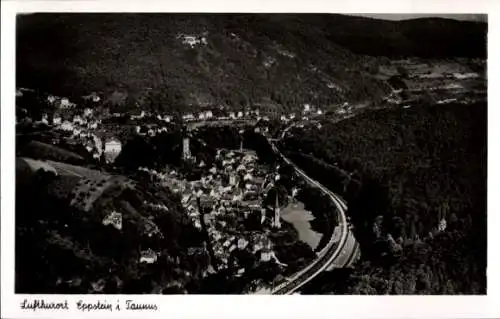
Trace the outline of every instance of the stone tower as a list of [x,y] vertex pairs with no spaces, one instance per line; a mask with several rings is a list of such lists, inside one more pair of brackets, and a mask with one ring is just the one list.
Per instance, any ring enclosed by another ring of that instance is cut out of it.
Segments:
[[190,141],[188,136],[184,136],[186,137],[183,137],[183,159],[186,160],[190,159],[191,157],[190,149],[190,145],[189,143]]
[[184,125],[183,124],[182,131],[182,156],[184,161],[188,160],[191,158],[190,145],[190,134],[186,126]]
[[274,226],[279,229],[280,227],[281,229],[280,214],[280,209],[278,195],[277,190],[276,193],[275,209]]

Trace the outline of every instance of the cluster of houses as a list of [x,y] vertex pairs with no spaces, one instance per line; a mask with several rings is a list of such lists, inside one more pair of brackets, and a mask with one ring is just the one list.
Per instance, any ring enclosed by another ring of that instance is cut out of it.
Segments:
[[[173,191],[181,195],[181,202],[194,226],[201,230],[204,223],[212,244],[213,250],[216,257],[221,263],[218,269],[227,267],[231,253],[236,250],[245,250],[255,255],[262,262],[275,262],[283,266],[276,257],[272,248],[272,243],[267,236],[265,230],[271,227],[279,227],[280,224],[279,207],[262,207],[262,200],[265,195],[273,186],[274,180],[279,179],[279,175],[268,174],[257,163],[257,156],[253,153],[244,151],[218,150],[213,167],[209,167],[202,161],[196,163],[200,168],[204,168],[204,173],[199,180],[189,181],[182,179],[176,171],[164,173],[145,168],[140,169],[158,177],[168,187]],[[248,232],[244,230],[245,220],[253,216],[257,215],[263,228],[261,232]],[[242,268],[238,271],[239,276],[244,273],[246,269]]]
[[[106,136],[97,133],[102,130],[102,116],[96,114],[93,108],[89,107],[83,108],[76,108],[76,104],[72,102],[66,97],[61,97],[53,95],[46,95],[46,102],[54,108],[42,114],[41,122],[47,125],[51,125],[57,130],[69,133],[69,143],[83,145],[87,150],[96,160],[103,160],[108,163],[112,163],[120,153],[122,148],[122,144],[120,140],[113,136]],[[83,100],[92,103],[99,103],[102,99],[97,93],[92,93],[82,97]],[[16,91],[16,96],[21,97],[27,92],[32,93],[33,90],[21,88]]]
[[[281,121],[286,121],[298,119],[307,120],[311,117],[316,117],[324,114],[323,110],[309,104],[304,104],[302,112],[293,112],[286,114],[268,114],[270,112],[262,112],[257,109],[253,110],[237,111],[229,111],[223,112],[219,110],[215,112],[211,110],[202,110],[196,113],[190,112],[182,115],[182,120],[185,122],[208,121],[242,120],[249,120],[247,119],[269,121],[271,116],[274,117],[279,117]],[[171,115],[156,115],[158,120],[170,123],[174,121],[174,117]],[[150,116],[153,116],[147,112],[142,111],[140,115],[132,115],[130,119],[135,120]]]
[[49,95],[47,98],[48,103],[62,109],[70,109],[75,107],[76,105],[75,103],[71,102],[68,98],[64,97],[60,97],[52,95]]
[[[248,119],[265,119],[269,120],[269,117],[265,116],[261,117],[259,115],[259,110],[236,111],[232,111],[224,112],[220,110],[215,111],[209,109],[205,109],[198,112],[187,112],[181,116],[183,122],[212,121],[232,120],[241,119],[241,120]],[[175,116],[168,114],[153,114],[149,112],[143,110],[138,114],[134,114],[130,115],[130,119],[134,121],[154,119],[160,122],[169,123],[173,123],[175,120]],[[121,116],[118,113],[117,116]]]
[[217,112],[219,116],[215,116],[213,110],[206,110],[196,113],[188,113],[183,115],[182,118],[185,121],[190,122],[188,121],[219,120],[227,120],[242,119],[246,119],[251,118],[260,119],[259,110],[234,111],[224,112]]
[[112,136],[106,137],[96,134],[102,127],[102,122],[94,113],[93,109],[89,108],[85,108],[81,113],[75,110],[71,112],[66,112],[60,109],[49,116],[49,114],[42,114],[42,122],[48,125],[52,125],[55,129],[69,133],[70,135],[69,139],[74,143],[83,145],[92,156],[98,160],[104,159],[108,163],[112,163],[120,153],[122,148],[122,144],[120,140]]
[[283,122],[287,122],[295,120],[301,120],[308,121],[310,118],[319,116],[323,115],[323,111],[319,108],[316,108],[316,107],[309,104],[304,104],[301,113],[298,114],[294,112],[288,114],[284,114],[280,116],[280,120]]
[[185,121],[205,120],[210,120],[214,118],[213,113],[211,110],[206,110],[208,111],[202,111],[197,114],[197,115],[193,113],[188,113],[183,115],[182,118]]
[[[302,112],[285,114],[278,112],[273,108],[261,112],[258,105],[252,110],[249,109],[237,111],[225,110],[224,107],[217,107],[213,109],[204,108],[197,112],[188,112],[182,115],[183,122],[210,121],[233,120],[242,119],[267,120],[271,117],[275,118],[279,118],[283,121],[298,119],[307,120],[309,116],[316,116],[324,114],[321,109],[309,104],[304,104]],[[86,108],[83,115],[73,117],[73,119],[65,120],[56,113],[70,112],[75,111],[76,104],[65,97],[61,97],[53,95],[47,95],[46,102],[57,110],[53,118],[53,124],[63,126],[65,130],[70,130],[75,122],[81,125],[86,121],[91,129],[96,129],[98,124],[96,118],[94,122],[91,122],[92,108]],[[170,114],[156,114],[143,110],[136,114],[130,114],[129,116],[132,121],[147,121],[153,118],[158,121],[163,122],[167,124],[175,121],[175,117]],[[158,125],[145,128],[137,127],[137,133],[144,135],[153,135],[168,130],[166,126],[155,127]],[[94,92],[88,95],[82,96],[82,100],[85,105],[91,104],[95,105],[101,102],[103,98]],[[21,88],[16,91],[16,96],[23,96],[26,92],[34,90]],[[191,36],[180,35],[178,36],[191,43]],[[107,116],[122,117],[120,113],[107,114]],[[45,115],[43,122],[49,122],[52,120]]]
[[[57,129],[71,133],[71,138],[85,147],[94,158],[99,159],[103,158],[107,162],[113,162],[120,153],[122,148],[122,143],[116,137],[101,133],[105,130],[101,121],[110,116],[123,116],[119,114],[96,114],[95,108],[90,107],[84,108],[76,108],[76,104],[72,102],[67,98],[53,95],[46,95],[47,103],[54,106],[51,112],[42,115],[42,122],[48,125],[52,125]],[[191,112],[183,114],[182,118],[184,122],[236,120],[257,120],[270,121],[268,112],[260,112],[258,108],[252,110],[230,111],[220,107],[216,109],[204,108],[195,113]],[[129,114],[130,120],[138,122],[135,129],[137,135],[154,136],[163,132],[169,132],[170,124],[175,121],[175,116],[168,114],[153,114],[142,109],[139,114]],[[281,121],[286,122],[300,119],[304,120],[324,114],[322,110],[309,104],[304,104],[302,112],[281,115]],[[84,103],[96,104],[103,100],[96,92],[82,97]],[[15,93],[20,96],[29,91],[29,89],[20,89]],[[154,120],[152,124],[150,118]]]
[[182,33],[177,35],[177,39],[181,40],[182,44],[190,46],[192,48],[202,45],[207,45],[208,43],[207,39],[208,33],[209,32],[204,32],[200,35],[196,35],[182,34]]

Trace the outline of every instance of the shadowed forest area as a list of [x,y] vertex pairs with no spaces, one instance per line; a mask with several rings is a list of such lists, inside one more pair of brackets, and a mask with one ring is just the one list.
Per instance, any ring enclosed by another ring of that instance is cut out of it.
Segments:
[[74,100],[93,91],[103,93],[109,106],[121,112],[133,111],[138,103],[143,110],[175,112],[196,110],[199,105],[222,105],[239,110],[257,105],[274,111],[298,109],[305,103],[320,105],[325,109],[346,101],[378,100],[390,91],[389,86],[376,77],[379,67],[390,64],[390,60],[411,56],[433,58],[470,57],[485,58],[487,24],[443,19],[419,19],[399,22],[330,14],[230,14],[36,14],[17,17],[17,86],[34,88],[53,94],[68,96]]
[[[283,146],[289,150],[290,156],[309,174],[348,200],[348,213],[354,225],[356,237],[362,248],[363,262],[353,270],[342,270],[323,275],[309,284],[313,292],[319,283],[323,290],[337,293],[452,294],[458,293],[469,294],[485,293],[486,263],[486,104],[467,105],[432,106],[402,110],[384,110],[371,112],[334,124],[324,125],[322,129],[294,135],[283,142]],[[349,281],[337,280],[342,272],[349,272]],[[327,278],[331,285],[323,285]]]

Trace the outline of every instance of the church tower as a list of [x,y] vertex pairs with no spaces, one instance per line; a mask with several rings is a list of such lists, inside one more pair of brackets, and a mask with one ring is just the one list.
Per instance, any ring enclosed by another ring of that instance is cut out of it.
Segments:
[[184,138],[183,136],[183,159],[186,160],[190,159],[191,157],[190,148],[189,141],[190,143],[189,137],[185,136]]
[[190,143],[189,132],[188,132],[186,127],[183,127],[182,130],[182,156],[184,161],[186,161],[190,159],[191,157],[190,147]]
[[280,209],[278,195],[277,190],[276,192],[275,209],[274,226],[279,229],[281,228],[280,215]]
[[239,133],[240,140],[240,144],[239,151],[242,152],[243,152],[243,143],[244,137],[243,139],[244,130],[240,130]]

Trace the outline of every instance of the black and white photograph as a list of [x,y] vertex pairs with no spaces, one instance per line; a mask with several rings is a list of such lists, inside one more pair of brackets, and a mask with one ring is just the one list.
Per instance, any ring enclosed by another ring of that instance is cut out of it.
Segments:
[[486,222],[487,90],[486,63],[487,15],[470,14],[415,17],[411,15],[140,13],[35,13],[16,16],[16,79],[15,292],[33,294],[255,294],[442,295],[486,293]]
[[[24,10],[13,15],[12,90],[8,106],[2,89],[2,172],[12,177],[2,181],[2,278],[10,279],[18,311],[24,315],[44,316],[43,311],[72,310],[88,314],[127,310],[140,316],[164,310],[175,296],[269,296],[273,295],[344,296],[490,296],[491,271],[487,209],[491,209],[486,190],[490,191],[488,129],[496,124],[489,122],[489,52],[492,15],[487,12],[367,13],[291,11],[226,12],[214,10],[159,12],[107,12],[103,10]],[[8,125],[12,131],[9,166],[4,161]],[[12,265],[8,276],[4,274],[6,257]],[[2,39],[2,74],[5,65],[4,43]],[[364,304],[359,301],[349,304],[360,310]],[[12,212],[4,210],[5,201],[9,199]],[[11,109],[11,118],[5,119],[4,109]],[[6,243],[11,247],[12,255],[4,253]],[[225,307],[222,300],[212,307]]]

